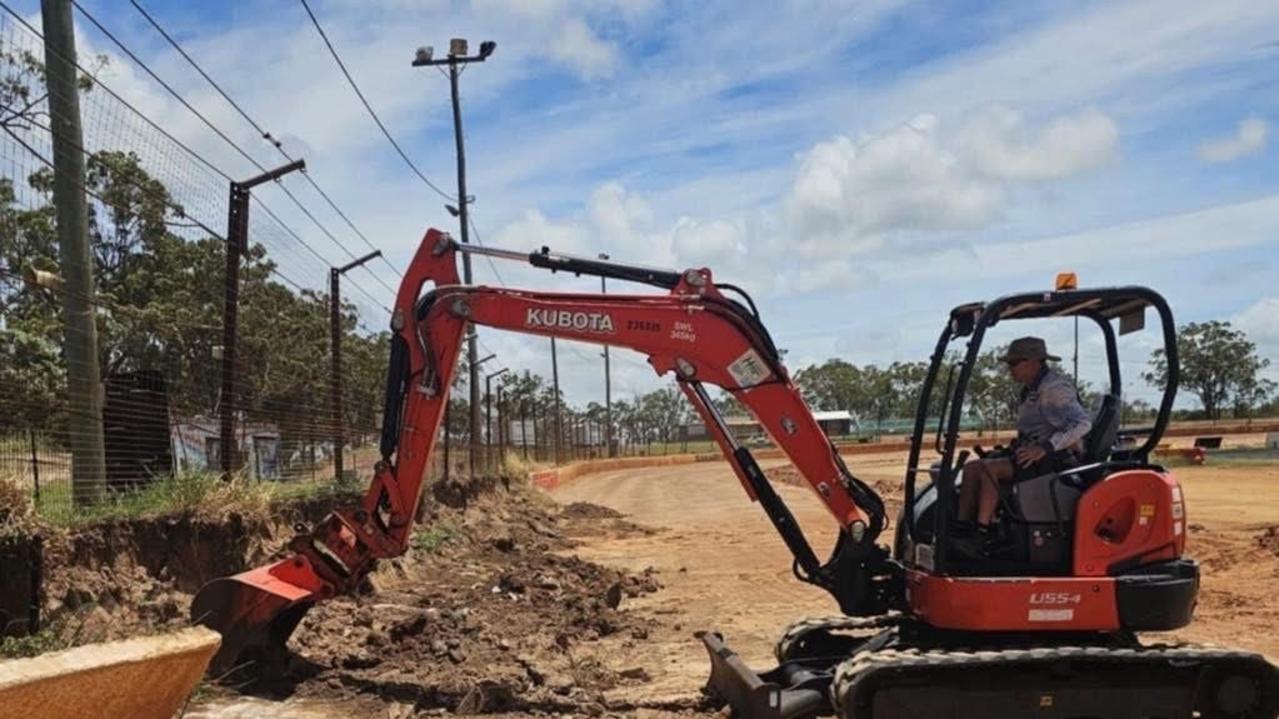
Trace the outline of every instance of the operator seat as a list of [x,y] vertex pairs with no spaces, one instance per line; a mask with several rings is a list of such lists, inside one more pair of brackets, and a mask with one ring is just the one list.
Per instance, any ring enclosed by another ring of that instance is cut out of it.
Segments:
[[1084,449],[1081,465],[1107,461],[1116,442],[1119,428],[1119,398],[1111,393],[1102,396],[1099,407],[1094,417],[1092,426],[1084,441]]
[[[1060,522],[1073,519],[1079,496],[1094,484],[1104,478],[1107,471],[1105,467],[1098,467],[1082,472],[1043,475],[1014,484],[1013,491],[1021,519],[1026,522]],[[1104,462],[1109,458],[1117,437],[1119,425],[1119,398],[1112,393],[1101,397],[1091,428],[1084,438],[1080,466]]]

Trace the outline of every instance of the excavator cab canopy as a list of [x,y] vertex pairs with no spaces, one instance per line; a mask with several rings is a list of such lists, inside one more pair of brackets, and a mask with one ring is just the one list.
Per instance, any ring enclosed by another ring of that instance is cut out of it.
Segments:
[[[1146,464],[1168,425],[1178,384],[1178,365],[1174,319],[1166,300],[1154,290],[1139,286],[1075,289],[1074,277],[1058,278],[1056,290],[1007,295],[988,302],[966,303],[953,308],[937,342],[919,398],[905,480],[906,517],[912,516],[919,475],[930,476],[939,490],[941,503],[935,537],[946,538],[950,499],[958,474],[970,452],[958,448],[968,392],[989,329],[1014,320],[1080,318],[1092,321],[1100,330],[1105,348],[1107,379],[1098,414],[1115,433],[1100,431],[1090,439],[1107,444],[1096,453],[1106,462]],[[1160,330],[1167,367],[1167,379],[1153,426],[1118,429],[1122,392],[1121,361],[1117,337],[1144,330],[1151,309],[1155,316],[1154,326]],[[930,440],[939,458],[932,466],[920,469],[920,455]],[[938,570],[944,571],[946,549],[944,539],[937,548]],[[961,355],[952,351],[951,343],[967,340]],[[1117,436],[1130,441],[1128,446],[1118,447]],[[945,368],[944,389],[936,393]],[[915,534],[913,523],[907,522],[906,531]],[[930,427],[930,415],[937,424]]]

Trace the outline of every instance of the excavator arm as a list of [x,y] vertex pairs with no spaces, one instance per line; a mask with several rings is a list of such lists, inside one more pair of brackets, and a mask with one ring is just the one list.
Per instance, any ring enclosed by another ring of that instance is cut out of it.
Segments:
[[[705,268],[680,273],[542,253],[528,254],[460,245],[433,229],[426,234],[399,288],[391,323],[393,332],[379,461],[367,494],[358,506],[335,511],[315,527],[294,537],[286,559],[205,585],[192,603],[192,618],[223,633],[223,645],[211,667],[215,673],[231,668],[252,649],[280,649],[308,608],[318,601],[352,591],[380,559],[403,555],[409,541],[424,482],[468,324],[629,348],[644,354],[657,374],[671,373],[706,424],[752,500],[759,501],[795,557],[795,575],[830,591],[846,613],[877,614],[892,604],[900,574],[874,540],[884,527],[885,510],[876,492],[849,472],[789,377],[768,334],[753,311],[726,297]],[[723,388],[750,410],[811,486],[843,531],[828,562],[820,563],[795,520],[748,451],[737,443],[705,391],[706,383]],[[549,269],[632,280],[667,289],[669,294],[566,294],[459,285],[456,256],[461,252],[484,253]]]

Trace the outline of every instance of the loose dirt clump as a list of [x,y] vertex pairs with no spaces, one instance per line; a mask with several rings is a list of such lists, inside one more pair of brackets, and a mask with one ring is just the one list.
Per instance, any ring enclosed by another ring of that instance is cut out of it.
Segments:
[[1259,547],[1279,557],[1279,525],[1273,525],[1267,527],[1257,535],[1256,542]]
[[[286,680],[257,688],[306,697],[339,699],[368,694],[423,710],[443,709],[458,713],[529,711],[592,713],[583,707],[609,708],[602,691],[624,683],[644,683],[650,674],[642,667],[620,662],[655,625],[654,619],[627,610],[627,601],[660,589],[654,569],[632,575],[570,556],[577,537],[586,535],[592,522],[600,532],[613,532],[621,514],[591,504],[561,509],[519,482],[468,496],[464,510],[438,504],[421,524],[408,555],[384,564],[371,577],[372,591],[361,596],[340,598],[315,606],[302,621],[290,644],[295,656]],[[467,495],[467,488],[451,487],[450,496]]]
[[587,502],[573,502],[563,507],[560,512],[561,517],[572,519],[612,519],[621,518],[626,515],[611,508]]
[[[894,510],[900,506],[901,482],[897,480],[873,479],[862,479],[884,500],[889,510]],[[771,481],[786,485],[810,488],[809,483],[797,469],[791,465],[768,468],[766,474]]]
[[625,519],[626,515],[608,507],[586,502],[575,502],[564,506],[559,511],[558,519],[565,534],[574,538],[603,538],[618,539],[633,536],[652,536],[660,531]]

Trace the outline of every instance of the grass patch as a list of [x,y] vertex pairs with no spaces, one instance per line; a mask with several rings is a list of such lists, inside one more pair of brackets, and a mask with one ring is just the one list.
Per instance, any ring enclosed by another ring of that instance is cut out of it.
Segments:
[[[188,514],[216,520],[235,513],[249,519],[269,517],[273,504],[314,498],[354,496],[363,488],[360,483],[254,481],[240,475],[223,482],[220,473],[191,471],[160,478],[138,489],[109,493],[105,499],[89,507],[76,507],[72,501],[70,482],[42,488],[37,514],[50,523],[59,526],[76,526],[120,519],[133,519],[174,514]],[[7,495],[0,486],[0,514]]]
[[439,550],[442,546],[451,541],[457,536],[457,530],[449,523],[443,523],[429,528],[420,528],[413,533],[410,542],[411,548],[417,551],[428,553],[433,553]]
[[5,637],[0,640],[0,659],[12,659],[33,657],[50,652],[68,649],[93,640],[84,634],[85,625],[84,618],[88,613],[63,617],[48,624],[37,633],[21,637]]
[[92,523],[113,519],[128,519],[170,514],[192,514],[209,517],[221,517],[233,513],[249,516],[266,516],[271,502],[271,491],[267,486],[237,477],[224,482],[216,472],[184,472],[175,475],[158,478],[151,483],[137,489],[109,493],[106,498],[88,507],[76,507],[70,499],[70,486],[65,487],[67,495],[65,499],[42,490],[39,513],[53,523],[67,526]]
[[507,451],[503,454],[500,469],[501,476],[512,478],[526,478],[532,472],[545,468],[549,464],[542,462],[538,462],[529,458],[525,458],[519,451]]
[[1251,447],[1220,450],[1208,450],[1207,465],[1232,466],[1270,466],[1279,464],[1279,449],[1272,449],[1261,447]]

